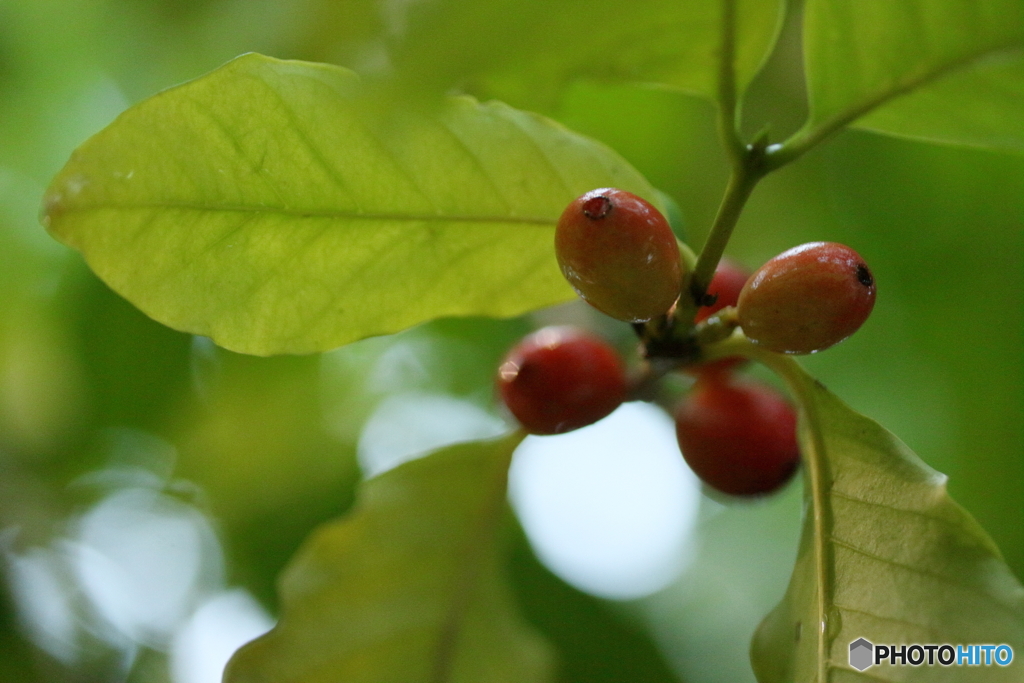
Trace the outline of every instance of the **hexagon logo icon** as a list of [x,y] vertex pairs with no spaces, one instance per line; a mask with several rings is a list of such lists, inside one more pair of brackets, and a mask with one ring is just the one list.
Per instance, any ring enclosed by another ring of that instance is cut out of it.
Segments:
[[862,637],[851,643],[849,647],[849,662],[851,666],[859,671],[863,671],[873,665],[873,644]]

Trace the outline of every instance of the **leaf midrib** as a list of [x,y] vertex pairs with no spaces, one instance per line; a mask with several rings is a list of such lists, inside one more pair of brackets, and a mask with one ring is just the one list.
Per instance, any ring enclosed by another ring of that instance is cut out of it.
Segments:
[[299,218],[328,218],[346,220],[387,221],[485,223],[512,224],[521,224],[553,226],[557,223],[556,219],[536,216],[506,216],[451,214],[384,213],[355,211],[319,210],[294,209],[286,207],[233,205],[208,205],[184,202],[153,202],[149,203],[114,204],[93,204],[86,206],[64,208],[46,216],[52,220],[71,214],[99,211],[129,211],[167,209],[217,213],[264,213]]
[[815,571],[817,583],[817,611],[815,627],[817,645],[818,681],[822,683],[827,680],[827,672],[831,664],[830,649],[826,643],[830,626],[826,621],[827,607],[833,588],[830,579],[829,566],[831,561],[825,527],[829,525],[826,515],[832,511],[826,510],[825,497],[827,459],[824,435],[820,427],[821,421],[818,415],[818,406],[814,394],[814,385],[804,379],[798,390],[804,394],[801,402],[804,407],[813,445],[808,460],[808,476],[811,486],[814,538]]
[[[851,124],[889,101],[910,93],[933,82],[959,71],[971,68],[986,60],[1004,53],[1009,57],[1016,53],[1024,53],[1024,44],[1018,38],[1013,41],[970,52],[919,73],[909,74],[863,100],[858,104],[847,108],[817,122],[816,129],[838,129]],[[813,115],[809,122],[815,121]]]

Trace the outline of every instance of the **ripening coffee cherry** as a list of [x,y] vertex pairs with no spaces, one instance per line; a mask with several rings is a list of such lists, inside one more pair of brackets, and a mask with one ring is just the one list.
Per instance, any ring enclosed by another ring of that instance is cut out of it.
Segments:
[[815,242],[795,247],[769,260],[749,279],[741,292],[737,306],[738,318],[744,333],[754,343],[776,352],[794,354],[815,353],[839,343],[854,333],[869,316],[875,302],[876,288],[873,276],[864,261],[853,249],[837,243]]
[[706,293],[717,298],[712,305],[699,308],[694,319],[695,323],[700,323],[712,315],[729,306],[736,306],[741,291],[751,274],[742,266],[727,257],[723,257],[717,266]]
[[669,224],[662,214],[644,199],[623,190],[605,188],[588,192],[570,203],[558,221],[555,237],[555,253],[563,274],[582,299],[609,316],[628,322],[644,322],[667,312],[678,297],[683,275],[683,268],[677,242]]
[[594,423],[612,412],[624,401],[627,391],[625,369],[615,350],[602,340],[576,328],[555,326],[541,329],[521,340],[507,355],[498,370],[497,384],[504,403],[528,433],[544,435],[564,433]]
[[779,488],[791,478],[799,463],[799,450],[796,439],[796,415],[790,404],[772,388],[756,384],[735,382],[727,372],[702,374],[678,408],[675,416],[677,437],[683,456],[690,467],[706,484],[724,493],[739,496],[755,496],[769,493]]

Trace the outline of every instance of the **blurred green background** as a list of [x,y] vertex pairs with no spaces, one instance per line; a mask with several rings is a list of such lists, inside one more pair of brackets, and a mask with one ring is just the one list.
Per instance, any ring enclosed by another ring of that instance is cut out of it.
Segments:
[[[186,593],[164,622],[117,628],[82,596],[81,549],[97,516],[119,491],[152,491],[121,510],[166,511],[206,545],[197,573],[214,588],[245,587],[273,615],[275,575],[312,527],[348,509],[359,474],[355,453],[363,424],[380,401],[401,389],[446,394],[492,409],[490,374],[504,350],[531,325],[531,321],[440,321],[389,339],[370,339],[321,357],[248,358],[153,323],[92,276],[78,255],[54,243],[36,222],[42,191],[75,147],[133,102],[214,68],[243,51],[372,67],[382,19],[371,3],[336,3],[325,0],[15,0],[0,3],[0,573],[6,578],[0,605],[0,681],[187,680],[167,654],[198,599]],[[872,266],[881,292],[873,316],[852,340],[804,362],[833,392],[904,439],[930,465],[950,475],[949,490],[993,536],[1017,576],[1024,576],[1024,454],[1021,369],[1024,256],[1024,162],[1016,156],[848,131],[761,183],[741,220],[728,253],[752,268],[790,246],[818,239],[852,244]],[[793,560],[800,512],[798,485],[772,501],[713,510],[701,524],[699,558],[674,586],[637,602],[609,605],[573,590],[540,567],[521,538],[514,557],[515,581],[528,616],[563,652],[563,681],[751,681],[744,653],[752,628],[781,595]],[[572,82],[545,113],[615,148],[680,204],[692,245],[700,246],[723,191],[728,167],[717,143],[712,103],[658,87]],[[746,124],[753,131],[769,120],[778,135],[796,128],[803,112],[792,50],[785,51],[753,86]]]

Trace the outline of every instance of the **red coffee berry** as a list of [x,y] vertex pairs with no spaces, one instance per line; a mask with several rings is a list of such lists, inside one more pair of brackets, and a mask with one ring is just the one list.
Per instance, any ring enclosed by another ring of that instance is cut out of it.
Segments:
[[706,293],[717,298],[713,304],[699,308],[695,317],[695,322],[699,323],[726,307],[736,305],[741,291],[751,274],[745,268],[727,257],[723,257],[717,266]]
[[755,343],[773,351],[792,354],[814,353],[839,343],[854,333],[866,320],[874,305],[876,294],[875,281],[865,262],[853,249],[837,243],[815,242],[795,247],[771,259],[755,272],[741,291],[737,307],[739,322],[746,336]]
[[724,373],[703,373],[678,408],[675,416],[677,437],[684,458],[693,471],[708,485],[724,493],[739,496],[755,496],[769,493],[779,488],[791,478],[799,465],[799,450],[796,439],[796,415],[789,403],[773,389],[763,385],[736,382]]
[[558,221],[555,236],[556,256],[563,274],[582,299],[607,315],[629,322],[642,322],[667,312],[678,296],[683,274],[683,268],[676,239],[667,220],[657,209],[640,197],[620,189],[604,188],[586,193],[569,204]]
[[[736,305],[739,295],[749,276],[749,272],[742,266],[727,257],[723,257],[717,266],[707,290],[707,294],[716,297],[714,303],[700,308],[695,316],[695,323],[700,323],[726,307]],[[722,371],[742,365],[746,361],[741,357],[728,357],[709,363],[693,366],[690,371],[697,372]]]
[[602,340],[576,328],[555,326],[541,329],[521,340],[507,355],[498,370],[497,384],[504,403],[527,432],[540,435],[559,434],[591,424],[610,414],[624,401],[628,389],[624,366],[615,350]]

